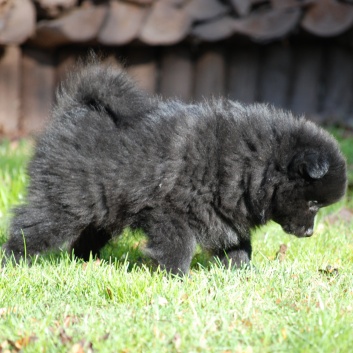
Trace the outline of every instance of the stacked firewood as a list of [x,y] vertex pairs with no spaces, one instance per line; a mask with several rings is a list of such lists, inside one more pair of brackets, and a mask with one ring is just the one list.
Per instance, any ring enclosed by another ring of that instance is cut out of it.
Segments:
[[270,41],[285,37],[294,32],[303,31],[322,37],[336,36],[345,32],[353,26],[353,0],[348,0],[0,0],[0,45],[29,43],[45,47],[54,47],[71,43],[93,43],[116,46],[124,45],[136,41],[149,45],[172,45],[188,38],[200,41],[218,41],[237,35],[248,37],[256,41]]
[[353,0],[0,0],[0,135],[12,136],[40,131],[48,118],[54,99],[55,88],[78,58],[85,58],[94,47],[115,65],[122,65],[145,91],[168,98],[175,97],[187,102],[203,100],[215,96],[223,96],[249,103],[264,102],[302,114],[321,123],[337,123],[353,128],[353,92],[353,52],[352,48]]

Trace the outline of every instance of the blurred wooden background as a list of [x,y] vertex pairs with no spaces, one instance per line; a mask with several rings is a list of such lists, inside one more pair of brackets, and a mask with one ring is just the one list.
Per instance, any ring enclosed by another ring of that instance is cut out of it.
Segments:
[[151,93],[156,93],[164,97],[176,97],[185,101],[197,101],[214,96],[223,96],[246,102],[267,102],[309,117],[318,122],[353,127],[353,50],[353,1],[325,0],[120,0],[101,1],[84,0],[0,0],[0,134],[11,137],[39,132],[49,117],[57,85],[78,58],[85,57],[91,49],[102,54],[107,62],[123,65],[139,85]]

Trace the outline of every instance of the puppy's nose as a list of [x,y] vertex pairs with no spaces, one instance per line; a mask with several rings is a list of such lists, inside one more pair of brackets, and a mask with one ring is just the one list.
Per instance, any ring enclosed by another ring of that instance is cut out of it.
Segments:
[[306,237],[309,237],[313,235],[313,228],[310,228],[306,229],[306,230],[304,234]]

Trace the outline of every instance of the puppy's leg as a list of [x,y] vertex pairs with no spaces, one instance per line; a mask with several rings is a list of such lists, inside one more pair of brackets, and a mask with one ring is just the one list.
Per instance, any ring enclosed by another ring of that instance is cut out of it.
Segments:
[[174,274],[181,275],[185,274],[188,272],[195,248],[196,244],[196,240],[192,232],[187,225],[182,220],[172,216],[162,214],[157,217],[155,216],[147,217],[143,225],[143,228],[149,239],[145,253],[158,262],[161,266],[161,267]]
[[244,240],[238,245],[234,247],[228,249],[222,250],[217,253],[216,254],[224,265],[228,268],[229,266],[239,268],[248,266],[250,264],[252,248],[251,245],[250,240]]
[[29,204],[18,207],[15,212],[10,228],[10,239],[4,244],[3,249],[7,257],[14,256],[16,261],[26,256],[34,256],[45,251],[58,249],[66,243],[70,243],[77,233],[79,229],[76,219],[58,208],[54,210],[47,206],[43,205],[37,205]]
[[71,244],[70,249],[70,253],[74,252],[74,255],[87,261],[89,260],[91,253],[93,257],[95,256],[99,256],[99,252],[102,247],[111,239],[111,234],[103,229],[97,230],[94,226],[89,226],[82,231],[77,239]]

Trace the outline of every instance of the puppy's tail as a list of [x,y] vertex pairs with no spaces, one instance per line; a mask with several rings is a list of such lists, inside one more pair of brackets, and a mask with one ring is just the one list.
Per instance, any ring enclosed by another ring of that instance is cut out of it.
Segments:
[[152,101],[148,94],[137,88],[136,86],[123,70],[111,66],[107,66],[99,63],[91,63],[85,65],[78,69],[74,70],[62,84],[57,93],[57,111],[66,111],[70,107],[76,106],[83,107],[99,111],[105,110],[118,126],[122,123],[127,123],[132,120],[141,118],[147,112],[151,110],[153,106]]

